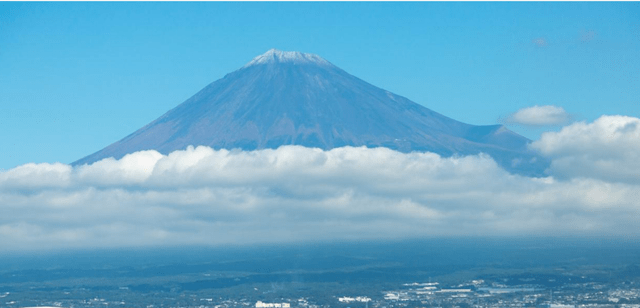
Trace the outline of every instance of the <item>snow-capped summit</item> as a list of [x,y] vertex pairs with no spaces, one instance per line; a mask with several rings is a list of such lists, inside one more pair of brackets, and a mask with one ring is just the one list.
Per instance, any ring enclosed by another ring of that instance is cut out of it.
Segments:
[[314,54],[298,52],[299,51],[283,51],[276,49],[270,49],[265,53],[256,57],[251,61],[244,66],[245,68],[254,65],[266,64],[271,63],[288,63],[299,64],[310,63],[320,65],[332,65],[331,63],[319,56]]

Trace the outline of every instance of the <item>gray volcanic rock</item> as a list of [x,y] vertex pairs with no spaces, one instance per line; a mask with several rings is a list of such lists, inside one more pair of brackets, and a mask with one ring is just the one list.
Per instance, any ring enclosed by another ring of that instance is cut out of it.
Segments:
[[293,144],[324,149],[347,146],[388,147],[402,152],[429,151],[445,156],[487,153],[506,169],[520,174],[541,174],[548,163],[526,148],[529,140],[500,125],[476,126],[462,123],[428,109],[405,98],[376,87],[342,70],[317,55],[294,52],[285,52],[272,49],[257,57],[240,69],[212,83],[181,104],[139,130],[99,151],[73,163],[74,165],[89,164],[108,157],[120,158],[129,153],[144,150],[153,149],[165,154],[191,146],[203,145],[215,148],[253,150]]

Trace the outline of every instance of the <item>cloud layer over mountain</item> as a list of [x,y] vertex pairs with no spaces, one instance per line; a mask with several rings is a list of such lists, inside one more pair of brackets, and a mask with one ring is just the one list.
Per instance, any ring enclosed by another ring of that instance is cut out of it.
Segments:
[[251,151],[214,150],[207,147],[190,148],[164,155],[154,151],[143,151],[130,154],[119,160],[105,159],[94,164],[73,167],[63,164],[26,164],[0,173],[0,244],[8,250],[78,247],[110,247],[237,243],[241,244],[348,239],[386,239],[433,236],[509,236],[583,235],[638,236],[640,225],[640,166],[637,162],[640,148],[640,119],[620,116],[604,116],[591,123],[574,123],[555,133],[546,133],[530,147],[553,159],[548,178],[535,178],[509,174],[486,155],[444,158],[434,153],[402,153],[384,148],[344,147],[326,151],[297,146]]

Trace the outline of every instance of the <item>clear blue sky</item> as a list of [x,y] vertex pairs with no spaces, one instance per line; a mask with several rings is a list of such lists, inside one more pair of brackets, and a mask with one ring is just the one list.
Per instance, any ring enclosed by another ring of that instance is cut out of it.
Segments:
[[[640,117],[640,3],[266,3],[2,3],[0,8],[0,170],[31,162],[70,162],[94,152],[136,130],[185,100],[202,88],[271,48],[316,53],[359,78],[458,120],[473,124],[493,124],[521,108],[536,105],[554,105],[562,107],[576,119],[590,121],[606,113]],[[535,140],[542,130],[522,127],[509,128]]]

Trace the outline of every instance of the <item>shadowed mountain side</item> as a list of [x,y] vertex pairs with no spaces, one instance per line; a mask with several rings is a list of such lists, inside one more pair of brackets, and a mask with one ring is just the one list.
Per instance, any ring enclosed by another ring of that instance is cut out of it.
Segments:
[[499,125],[475,126],[456,121],[404,98],[374,86],[349,74],[316,55],[271,50],[253,60],[242,68],[209,85],[189,99],[139,130],[99,151],[73,163],[75,165],[91,163],[109,157],[121,158],[126,154],[142,150],[154,149],[164,154],[183,149],[190,145],[203,145],[215,148],[254,150],[292,144],[327,149],[344,146],[386,147],[403,152],[430,151],[444,156],[476,154],[482,152],[489,154],[508,171],[530,175],[541,175],[548,164],[526,148],[529,140]]

